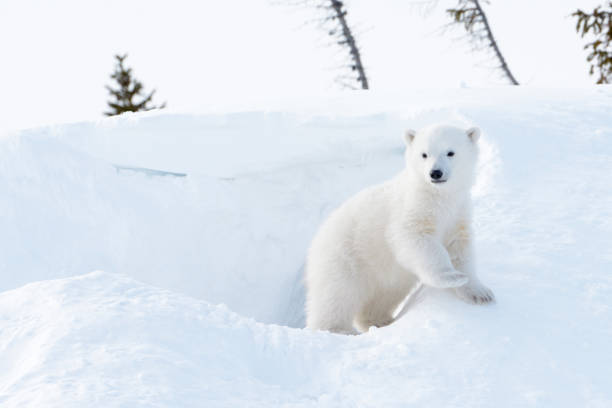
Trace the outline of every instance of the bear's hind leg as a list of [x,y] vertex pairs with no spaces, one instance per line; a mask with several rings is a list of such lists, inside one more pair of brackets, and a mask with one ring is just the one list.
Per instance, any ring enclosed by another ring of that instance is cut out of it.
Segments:
[[306,327],[312,329],[329,331],[335,333],[355,335],[360,334],[353,325],[353,321],[357,312],[358,308],[354,294],[345,294],[345,297],[338,293],[317,293],[311,290],[308,297],[306,306],[307,312],[307,322]]
[[405,289],[400,290],[378,292],[362,309],[358,315],[356,321],[357,328],[362,332],[367,332],[371,326],[379,327],[383,327],[391,324],[394,320],[393,314],[400,304],[405,298],[409,292],[409,288]]

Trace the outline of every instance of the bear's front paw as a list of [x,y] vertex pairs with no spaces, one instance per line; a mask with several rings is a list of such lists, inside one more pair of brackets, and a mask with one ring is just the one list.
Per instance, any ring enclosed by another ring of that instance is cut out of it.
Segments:
[[462,287],[456,288],[454,290],[458,297],[468,303],[475,304],[484,304],[494,302],[495,298],[493,293],[490,289],[483,285],[478,283],[479,284],[469,284]]
[[469,280],[468,276],[461,272],[454,269],[448,269],[440,272],[431,276],[427,276],[423,281],[424,284],[434,287],[443,289],[450,288],[456,288],[465,285]]

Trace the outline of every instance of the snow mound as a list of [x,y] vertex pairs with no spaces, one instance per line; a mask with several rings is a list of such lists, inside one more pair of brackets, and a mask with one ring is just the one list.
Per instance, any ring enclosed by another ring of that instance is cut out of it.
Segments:
[[36,283],[0,295],[2,334],[0,338],[0,406],[9,407],[158,406],[176,407],[193,406],[221,406],[227,403],[250,400],[254,405],[271,393],[283,398],[280,381],[298,384],[307,380],[296,367],[312,369],[316,363],[301,352],[291,356],[294,346],[303,350],[306,344],[311,342],[311,353],[316,353],[318,341],[310,342],[314,334],[298,336],[298,332],[261,324],[238,316],[222,306],[214,306],[163,290],[143,285],[125,277],[101,272],[94,272],[80,277]]
[[353,337],[266,325],[239,316],[222,306],[217,306],[142,284],[124,276],[96,272],[78,277],[35,283],[0,295],[0,404],[4,407],[124,407],[271,406],[532,406],[605,406],[610,403],[609,382],[612,359],[607,351],[611,326],[602,327],[598,318],[581,309],[579,300],[566,309],[561,303],[565,296],[544,293],[542,297],[555,303],[541,304],[538,297],[510,297],[502,295],[498,306],[477,308],[461,303],[445,293],[425,293],[422,301],[394,326]]
[[[415,92],[410,98],[370,95],[300,102],[260,111],[195,115],[165,113],[128,115],[95,123],[83,123],[27,130],[0,138],[0,295],[0,407],[158,406],[163,407],[220,406],[501,406],[612,406],[612,356],[608,344],[612,334],[612,189],[608,178],[612,171],[611,87],[569,91],[514,89]],[[478,265],[481,277],[495,292],[499,303],[488,307],[467,306],[446,293],[428,290],[400,322],[355,338],[303,330],[303,290],[301,279],[307,246],[318,225],[333,208],[364,187],[389,178],[403,167],[401,131],[434,122],[479,125],[483,130],[478,185],[474,188]]]

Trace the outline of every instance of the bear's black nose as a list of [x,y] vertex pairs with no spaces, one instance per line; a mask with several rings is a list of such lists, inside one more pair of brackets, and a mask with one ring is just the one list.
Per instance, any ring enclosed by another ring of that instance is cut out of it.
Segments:
[[443,175],[443,172],[440,170],[432,170],[430,173],[430,177],[435,180],[436,180],[440,179]]

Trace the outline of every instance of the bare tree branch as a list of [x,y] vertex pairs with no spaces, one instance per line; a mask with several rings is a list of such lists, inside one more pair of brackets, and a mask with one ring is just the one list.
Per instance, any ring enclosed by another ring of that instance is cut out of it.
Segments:
[[335,17],[338,21],[341,27],[342,31],[343,40],[339,42],[339,44],[349,46],[351,57],[354,63],[351,68],[359,73],[357,79],[361,84],[362,89],[369,89],[368,81],[365,72],[361,59],[361,55],[358,47],[346,20],[346,16],[347,12],[343,9],[343,3],[338,0],[330,0],[332,9],[335,11]]
[[515,78],[509,68],[502,54],[494,37],[486,16],[478,0],[472,0],[476,7],[479,13],[482,17],[482,21],[485,27],[487,37],[489,42],[501,64],[501,68],[505,73],[510,81],[514,85],[519,85],[519,82]]
[[362,58],[361,52],[351,28],[347,20],[347,11],[344,2],[339,0],[281,0],[273,2],[276,4],[284,4],[310,6],[322,11],[323,15],[318,21],[318,26],[326,30],[329,36],[335,39],[334,43],[344,49],[348,50],[349,64],[347,65],[351,73],[351,76],[344,76],[337,82],[352,89],[356,89],[354,85],[346,85],[352,81],[347,81],[348,77],[359,83],[359,88],[364,90],[369,89],[369,84]]
[[482,8],[479,0],[459,0],[458,8],[451,9],[447,9],[447,13],[451,16],[456,24],[462,24],[470,36],[474,46],[474,50],[480,48],[484,42],[486,48],[491,49],[499,63],[498,67],[503,73],[512,85],[520,85],[512,73],[496,41],[485,13]]

